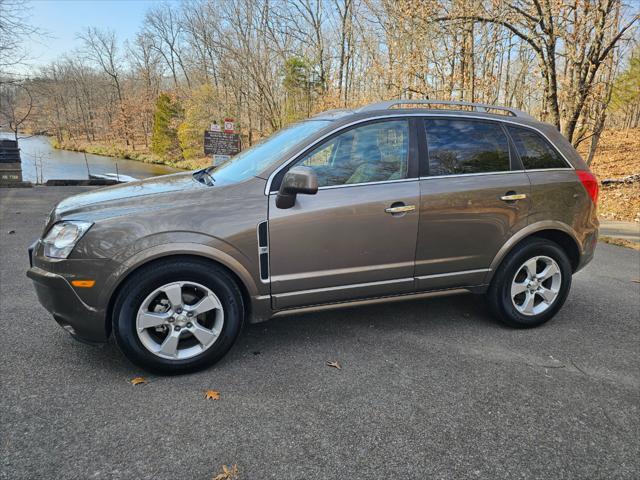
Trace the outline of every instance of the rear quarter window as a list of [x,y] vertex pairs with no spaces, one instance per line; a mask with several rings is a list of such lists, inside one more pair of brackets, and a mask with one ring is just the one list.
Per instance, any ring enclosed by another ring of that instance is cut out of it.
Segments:
[[526,170],[539,169],[564,168],[569,168],[566,162],[560,155],[541,135],[529,129],[509,126],[507,128],[514,142],[519,155]]

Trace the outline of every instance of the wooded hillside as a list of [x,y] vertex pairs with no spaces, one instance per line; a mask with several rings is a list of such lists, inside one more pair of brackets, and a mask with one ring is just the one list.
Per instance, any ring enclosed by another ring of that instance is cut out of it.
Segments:
[[574,144],[582,146],[590,160],[604,125],[632,128],[640,123],[639,46],[637,37],[638,3],[619,0],[424,0],[186,0],[177,5],[159,3],[149,10],[135,40],[123,42],[108,30],[90,28],[78,33],[81,48],[25,77],[5,78],[1,86],[3,121],[13,128],[49,134],[61,145],[89,148],[102,152],[172,162],[197,160],[203,156],[202,133],[213,120],[234,117],[246,146],[289,123],[329,108],[353,107],[373,101],[394,98],[456,99],[517,107],[557,126]]

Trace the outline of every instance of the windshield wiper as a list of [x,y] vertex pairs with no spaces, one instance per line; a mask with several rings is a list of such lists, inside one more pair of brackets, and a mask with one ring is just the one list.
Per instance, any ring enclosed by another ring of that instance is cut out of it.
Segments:
[[208,181],[206,182],[202,182],[209,186],[213,186],[215,182],[215,179],[209,172],[210,167],[204,169],[194,172],[194,176],[198,175],[196,178],[200,181],[204,176],[208,177]]

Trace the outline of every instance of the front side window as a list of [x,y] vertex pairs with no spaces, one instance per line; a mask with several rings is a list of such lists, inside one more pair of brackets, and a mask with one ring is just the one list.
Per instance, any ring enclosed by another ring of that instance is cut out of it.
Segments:
[[568,168],[566,162],[561,158],[560,154],[551,147],[546,140],[534,131],[524,128],[508,126],[508,130],[514,142],[525,169]]
[[425,119],[429,165],[429,176],[433,176],[480,173],[506,171],[510,170],[510,162],[508,142],[507,137],[499,125],[493,123],[467,120],[439,119]]
[[[283,152],[327,126],[331,122],[324,120],[308,120],[290,126],[279,131],[259,143],[240,153],[218,167],[210,167],[206,170],[209,183],[220,185],[235,183],[248,179],[273,165],[281,158]],[[201,174],[202,170],[195,173]]]
[[408,166],[409,134],[408,123],[405,119],[372,123],[350,129],[337,135],[314,149],[295,164],[312,168],[316,172],[319,187],[386,181],[407,178]]

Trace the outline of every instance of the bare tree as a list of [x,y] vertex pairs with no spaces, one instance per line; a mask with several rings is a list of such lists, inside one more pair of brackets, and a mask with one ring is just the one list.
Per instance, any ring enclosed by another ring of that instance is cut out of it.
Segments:
[[345,106],[348,99],[348,82],[346,81],[349,77],[349,71],[353,54],[352,50],[353,46],[353,26],[354,0],[334,0],[338,14],[339,24],[339,51],[338,82],[337,87],[339,97],[343,98]]
[[16,141],[19,139],[19,133],[27,121],[33,110],[34,104],[34,100],[29,88],[24,82],[17,81],[7,82],[0,83],[0,127],[7,127],[13,134]]
[[160,56],[154,48],[150,39],[144,35],[138,34],[133,44],[128,45],[127,51],[134,85],[141,84],[142,88],[136,88],[140,91],[136,98],[136,103],[140,114],[136,120],[141,128],[144,146],[148,147],[152,132],[153,120],[153,108],[161,87],[162,73]]
[[145,18],[145,30],[148,36],[153,39],[153,46],[156,50],[163,58],[171,72],[176,89],[179,85],[179,68],[185,80],[188,88],[192,87],[187,70],[181,44],[183,29],[178,13],[170,4],[163,3],[149,10]]
[[38,28],[30,24],[28,20],[30,11],[28,1],[24,0],[0,0],[0,71],[6,72],[9,68],[24,64],[29,57],[29,53],[25,48],[23,44],[26,39],[38,36],[42,36],[43,32]]
[[[586,101],[593,88],[598,71],[623,36],[640,17],[636,12],[622,27],[613,26],[620,8],[620,0],[588,0],[581,2],[559,2],[552,0],[513,0],[509,2],[498,2],[496,7],[482,8],[478,13],[454,12],[438,17],[435,21],[470,21],[500,25],[513,33],[530,46],[537,56],[544,83],[544,115],[565,134],[570,141],[574,141],[575,130]],[[560,44],[572,47],[567,22],[573,13],[575,26],[577,18],[586,17],[587,30],[579,37],[583,43],[582,55],[572,60],[576,65],[578,79],[575,85],[575,92],[571,92],[567,97],[575,100],[573,106],[566,108],[566,114],[562,115],[560,102],[559,86],[558,49]],[[563,115],[567,121],[562,121]]]
[[[129,130],[129,122],[124,107],[124,96],[121,78],[121,61],[118,52],[118,45],[114,31],[103,31],[96,28],[88,28],[84,33],[79,36],[83,41],[85,45],[86,51],[90,59],[95,62],[112,81],[116,92],[124,129],[124,134],[126,145],[130,145],[131,136]],[[135,149],[135,142],[132,147]]]
[[[84,53],[74,52],[43,69],[28,84],[35,99],[33,113],[23,125],[35,130],[52,132],[59,142],[110,142],[149,146],[157,97],[167,92],[177,109],[170,126],[189,155],[197,155],[203,131],[211,121],[234,116],[245,143],[249,144],[290,122],[328,108],[353,107],[372,101],[391,98],[461,99],[511,105],[556,125],[575,145],[590,141],[595,150],[600,133],[612,119],[634,126],[640,117],[634,77],[627,75],[617,91],[611,87],[627,60],[623,47],[638,29],[638,3],[627,0],[296,0],[184,0],[180,5],[159,3],[151,7],[137,36],[123,48],[112,33],[90,28],[82,34]],[[612,117],[609,106],[611,97],[619,114]]]

